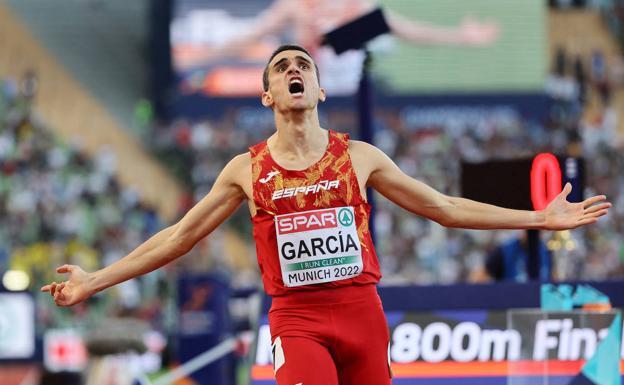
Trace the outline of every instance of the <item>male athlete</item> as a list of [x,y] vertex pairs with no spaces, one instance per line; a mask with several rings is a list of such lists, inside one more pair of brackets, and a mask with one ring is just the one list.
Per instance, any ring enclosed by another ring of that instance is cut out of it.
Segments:
[[461,198],[447,196],[406,175],[382,151],[367,143],[350,140],[347,135],[324,129],[319,124],[317,103],[326,99],[325,90],[319,86],[317,67],[306,50],[298,46],[286,45],[276,50],[269,60],[263,78],[262,104],[273,110],[277,130],[271,137],[230,161],[217,179],[211,191],[177,223],[159,232],[122,259],[96,272],[88,273],[73,264],[57,268],[58,273],[70,273],[67,281],[46,285],[40,290],[50,292],[58,306],[71,306],[106,288],[156,269],[182,256],[226,219],[243,201],[247,200],[253,223],[259,264],[265,290],[273,299],[269,317],[273,345],[275,374],[279,385],[386,385],[391,383],[387,354],[389,335],[381,303],[375,288],[381,276],[368,226],[370,208],[367,203],[365,189],[370,186],[405,209],[446,226],[476,229],[537,229],[562,230],[593,223],[611,207],[604,196],[595,196],[579,204],[565,201],[571,190],[569,183],[544,211],[526,211],[506,209]]

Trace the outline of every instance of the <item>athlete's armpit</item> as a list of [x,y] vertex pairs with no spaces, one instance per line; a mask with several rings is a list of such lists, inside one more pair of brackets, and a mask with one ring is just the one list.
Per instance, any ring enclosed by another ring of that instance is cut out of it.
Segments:
[[232,214],[248,196],[245,190],[245,175],[250,180],[250,167],[249,154],[241,154],[228,163],[218,177],[209,193],[190,210],[186,214],[176,226],[174,236],[181,245],[189,250],[200,240],[209,234]]
[[448,217],[448,209],[452,204],[445,195],[423,183],[407,175],[385,154],[373,145],[362,142],[354,141],[350,151],[356,173],[361,173],[367,187],[372,187],[394,203],[411,212],[431,219],[444,225]]

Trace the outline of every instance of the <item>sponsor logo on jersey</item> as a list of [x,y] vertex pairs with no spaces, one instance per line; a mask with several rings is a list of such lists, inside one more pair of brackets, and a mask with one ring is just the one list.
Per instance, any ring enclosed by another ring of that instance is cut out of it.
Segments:
[[303,194],[305,195],[318,193],[320,191],[325,190],[338,189],[340,181],[338,180],[328,181],[324,180],[312,185],[295,187],[287,188],[273,191],[272,200],[276,200],[295,196],[299,194]]
[[267,177],[261,178],[259,179],[260,183],[265,184],[269,182],[272,178],[281,173],[278,171],[271,171],[265,176]]

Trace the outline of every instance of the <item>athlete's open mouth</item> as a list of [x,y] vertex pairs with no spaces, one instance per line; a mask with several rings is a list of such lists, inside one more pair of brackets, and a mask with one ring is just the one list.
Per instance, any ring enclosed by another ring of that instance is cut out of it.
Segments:
[[289,92],[294,95],[297,94],[301,94],[304,92],[304,88],[302,80],[297,78],[294,78],[290,80],[289,87]]

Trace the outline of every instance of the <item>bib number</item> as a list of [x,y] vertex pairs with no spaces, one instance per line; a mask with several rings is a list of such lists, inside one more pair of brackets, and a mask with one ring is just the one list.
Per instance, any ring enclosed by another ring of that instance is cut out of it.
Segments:
[[286,287],[294,287],[312,284],[331,282],[355,277],[361,273],[363,268],[360,243],[358,235],[353,207],[348,206],[289,214],[279,215],[275,217],[278,251],[283,281]]

